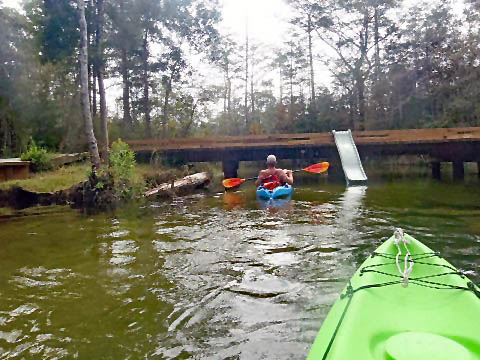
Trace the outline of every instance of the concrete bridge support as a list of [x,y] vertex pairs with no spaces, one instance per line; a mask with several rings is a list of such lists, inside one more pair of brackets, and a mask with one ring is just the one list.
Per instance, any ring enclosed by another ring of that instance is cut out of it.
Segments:
[[238,176],[239,161],[235,160],[223,160],[222,163],[224,178],[237,178]]
[[441,162],[433,162],[431,163],[432,169],[432,177],[437,180],[441,180]]
[[453,178],[457,180],[461,180],[464,179],[464,163],[461,161],[455,161],[451,164],[453,164]]

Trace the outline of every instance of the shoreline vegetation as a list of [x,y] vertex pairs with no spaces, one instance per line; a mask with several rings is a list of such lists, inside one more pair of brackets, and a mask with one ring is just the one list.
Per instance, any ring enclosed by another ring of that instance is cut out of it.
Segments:
[[[219,183],[223,177],[221,166],[217,164],[198,163],[194,165],[166,165],[158,161],[147,163],[138,163],[131,157],[128,174],[121,174],[114,168],[108,172],[102,172],[93,176],[91,165],[89,161],[73,163],[51,170],[35,173],[27,179],[0,182],[0,218],[7,218],[14,215],[16,210],[33,209],[38,206],[62,205],[84,210],[88,213],[100,212],[114,209],[118,206],[139,201],[167,201],[177,196],[185,196],[193,193],[211,181],[214,184]],[[402,178],[422,174],[429,176],[430,170],[428,161],[420,158],[403,157],[397,158],[376,160],[367,158],[364,165],[370,169],[369,173],[375,177],[387,178],[392,179],[396,177]],[[181,189],[172,189],[168,186],[158,191],[162,185],[179,183],[195,174],[199,175],[206,174],[207,178],[204,183],[191,185]],[[255,173],[257,168],[261,167],[261,163],[247,162],[242,165],[241,171],[251,174]],[[478,171],[474,164],[468,164],[465,171],[472,175]],[[297,160],[285,160],[284,165],[288,167],[299,165]],[[338,173],[332,173],[332,178],[338,180]]]
[[[54,170],[37,173],[28,179],[4,181],[0,183],[0,209],[0,216],[12,212],[8,208],[21,209],[39,205],[43,206],[52,205],[71,205],[75,207],[84,207],[88,210],[96,209],[100,211],[117,206],[119,203],[131,201],[142,198],[143,194],[158,187],[159,185],[181,179],[196,172],[207,172],[210,178],[219,175],[220,170],[213,166],[207,165],[171,167],[160,167],[149,164],[135,164],[131,173],[131,181],[118,185],[128,186],[133,192],[127,194],[127,189],[121,189],[119,193],[113,190],[113,185],[108,183],[109,174],[99,174],[92,176],[91,165],[87,162],[68,165]],[[176,196],[175,191],[168,190],[158,194],[155,199],[166,199]],[[185,190],[177,195],[186,195]],[[192,187],[187,193],[196,190]],[[94,193],[95,200],[91,199]]]

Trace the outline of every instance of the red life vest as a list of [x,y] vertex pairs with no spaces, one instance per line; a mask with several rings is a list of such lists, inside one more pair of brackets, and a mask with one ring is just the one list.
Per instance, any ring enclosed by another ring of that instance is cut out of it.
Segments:
[[277,175],[270,175],[269,177],[263,180],[262,185],[265,189],[272,190],[281,185],[280,180]]

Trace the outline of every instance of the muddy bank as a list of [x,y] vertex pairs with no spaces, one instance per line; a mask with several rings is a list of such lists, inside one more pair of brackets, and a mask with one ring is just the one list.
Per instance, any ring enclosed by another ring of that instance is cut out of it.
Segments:
[[[3,190],[0,189],[0,207],[7,207],[17,209],[23,209],[34,206],[67,205],[77,208],[95,209],[100,211],[111,209],[124,200],[118,194],[115,190],[113,179],[91,175],[88,180],[73,186],[67,189],[54,192],[37,192],[28,190],[18,186]],[[189,176],[172,182],[172,187],[168,184],[163,184],[147,191],[143,196],[150,200],[171,198],[177,196],[183,196],[188,195],[199,189],[206,187],[209,183],[209,178],[206,172]]]
[[55,192],[38,192],[30,191],[18,186],[4,190],[0,190],[0,207],[8,207],[16,209],[22,209],[34,206],[66,205],[81,206],[85,203],[84,194],[84,184],[78,184],[68,189]]

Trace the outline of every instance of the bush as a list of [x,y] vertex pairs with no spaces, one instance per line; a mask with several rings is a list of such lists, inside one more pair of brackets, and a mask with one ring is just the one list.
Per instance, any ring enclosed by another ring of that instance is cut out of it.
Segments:
[[51,160],[51,156],[46,149],[37,146],[34,144],[29,147],[27,151],[21,154],[21,161],[31,161],[31,169],[35,172],[51,170],[53,167]]
[[145,185],[143,180],[135,175],[134,171],[136,163],[135,154],[123,140],[118,140],[112,143],[110,155],[110,172],[114,182],[114,188],[118,195],[123,198],[133,198],[143,191]]
[[112,143],[110,155],[110,162],[111,170],[112,174],[116,180],[130,180],[133,175],[133,171],[136,164],[135,156],[134,152],[130,150],[129,146],[121,140],[118,140]]

